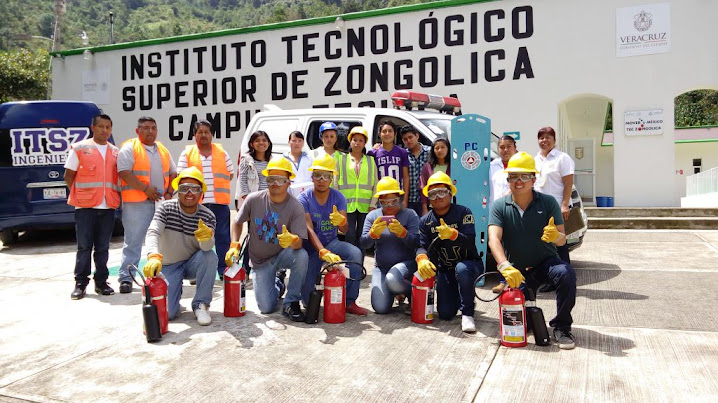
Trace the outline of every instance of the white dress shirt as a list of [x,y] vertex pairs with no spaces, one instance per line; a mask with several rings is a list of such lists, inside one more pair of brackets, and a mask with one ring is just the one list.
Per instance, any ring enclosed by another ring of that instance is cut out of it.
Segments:
[[562,178],[566,176],[574,174],[575,164],[568,154],[562,152],[554,147],[544,159],[540,151],[535,157],[535,162],[538,173],[534,189],[539,192],[553,196],[561,206],[564,188]]

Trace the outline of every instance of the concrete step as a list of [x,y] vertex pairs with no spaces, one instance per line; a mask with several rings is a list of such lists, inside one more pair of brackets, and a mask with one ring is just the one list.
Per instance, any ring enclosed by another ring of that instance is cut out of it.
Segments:
[[718,229],[718,217],[588,217],[588,229],[689,229],[693,230],[700,229],[710,229],[714,230]]
[[718,217],[718,208],[697,208],[643,207],[613,207],[609,208],[597,207],[584,207],[585,212],[589,218],[598,217],[610,218],[633,217]]

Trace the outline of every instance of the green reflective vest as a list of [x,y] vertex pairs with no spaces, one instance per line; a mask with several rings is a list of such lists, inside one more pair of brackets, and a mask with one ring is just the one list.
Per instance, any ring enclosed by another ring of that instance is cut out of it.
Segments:
[[351,165],[351,154],[340,154],[337,159],[337,166],[339,173],[336,183],[336,189],[340,191],[345,197],[347,202],[347,213],[358,211],[366,214],[369,210],[377,181],[377,175],[375,163],[373,157],[365,155],[361,159],[359,176],[357,179],[356,170]]

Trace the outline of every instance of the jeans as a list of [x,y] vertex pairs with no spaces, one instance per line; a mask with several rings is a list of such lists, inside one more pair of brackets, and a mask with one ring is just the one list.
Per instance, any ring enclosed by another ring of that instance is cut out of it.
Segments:
[[357,210],[357,211],[351,213],[347,213],[348,230],[346,234],[346,242],[354,245],[358,247],[363,254],[360,244],[360,239],[366,215],[366,213],[362,213]]
[[[348,306],[354,303],[358,297],[363,264],[363,257],[361,251],[355,245],[335,239],[323,246],[329,251],[340,256],[342,260],[352,261],[359,264],[350,264],[346,265],[349,270],[351,279],[346,279],[346,305]],[[302,299],[306,307],[308,305],[309,295],[315,288],[317,277],[323,263],[319,257],[318,253],[312,246],[307,249],[308,255],[308,267],[304,284],[302,291]]]
[[216,219],[215,242],[216,253],[218,257],[217,271],[219,275],[223,275],[226,265],[224,261],[224,258],[229,248],[230,240],[230,211],[228,205],[209,203],[203,205],[210,209],[214,214]]
[[155,212],[155,202],[143,201],[145,202],[129,202],[123,203],[122,210],[122,220],[124,228],[124,240],[121,263],[119,271],[119,283],[132,281],[129,271],[129,265],[137,266],[139,262],[143,243],[149,227]]
[[306,250],[302,248],[296,250],[290,247],[283,249],[277,256],[259,265],[255,264],[252,269],[255,273],[255,278],[253,283],[256,302],[261,313],[266,314],[276,311],[277,304],[282,286],[279,280],[276,276],[277,270],[283,268],[291,270],[287,290],[287,294],[284,299],[284,306],[292,302],[299,302],[302,298],[301,290],[304,284],[307,272],[308,258]]
[[520,288],[529,287],[535,291],[539,284],[550,283],[556,285],[556,291],[557,315],[548,324],[554,328],[571,330],[572,321],[571,311],[575,304],[576,294],[576,275],[574,270],[571,265],[556,257],[552,257],[545,260],[539,265],[534,267],[529,271],[524,273],[526,280],[525,284]]
[[484,270],[483,265],[481,260],[466,260],[458,263],[454,270],[444,271],[438,272],[436,276],[437,310],[438,314],[441,319],[452,319],[456,314],[457,310],[460,310],[462,315],[473,316],[475,304],[474,285],[476,279]]
[[77,244],[76,264],[74,273],[76,284],[87,286],[91,272],[91,257],[94,246],[94,260],[96,269],[94,279],[95,283],[103,283],[107,281],[109,274],[107,264],[109,253],[109,246],[114,226],[115,209],[103,209],[81,208],[75,210],[75,221]]
[[418,202],[408,202],[408,208],[409,208],[415,211],[418,217],[421,218],[422,216],[422,206],[421,201],[416,201]]
[[387,314],[391,309],[395,295],[402,294],[409,297],[411,292],[411,283],[409,280],[417,269],[417,263],[413,260],[407,260],[396,264],[388,270],[383,270],[378,267],[374,268],[372,276],[371,293],[371,301],[372,307],[377,314]]
[[182,283],[183,279],[197,279],[196,292],[191,305],[193,311],[198,308],[200,303],[204,303],[209,307],[212,300],[212,294],[215,277],[215,270],[218,259],[216,253],[212,250],[206,251],[200,250],[196,252],[187,260],[162,266],[162,272],[166,277],[168,284],[168,297],[167,306],[169,319],[175,318],[179,311],[180,306],[179,302],[182,294]]

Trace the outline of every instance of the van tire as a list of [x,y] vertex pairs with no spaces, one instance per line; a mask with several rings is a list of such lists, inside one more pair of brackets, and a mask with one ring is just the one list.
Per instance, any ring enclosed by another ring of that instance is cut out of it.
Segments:
[[6,229],[1,231],[0,232],[0,242],[2,242],[5,246],[13,244],[17,241],[18,237],[18,233],[17,232],[10,229]]

